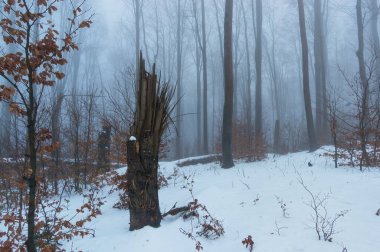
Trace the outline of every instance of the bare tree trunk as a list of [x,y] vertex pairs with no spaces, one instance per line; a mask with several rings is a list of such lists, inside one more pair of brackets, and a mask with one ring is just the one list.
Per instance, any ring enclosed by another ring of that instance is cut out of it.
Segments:
[[331,136],[334,146],[334,160],[335,168],[338,168],[338,157],[339,159],[338,152],[338,130],[337,111],[337,102],[335,97],[331,99],[330,100],[328,104],[329,117],[330,131]]
[[156,48],[156,53],[155,51],[153,62],[157,62],[157,60],[159,52],[159,28],[161,27],[161,23],[159,22],[159,18],[157,4],[157,0],[155,0],[155,28],[156,42],[155,40]]
[[104,121],[102,126],[102,130],[99,134],[98,139],[98,168],[103,169],[106,171],[110,171],[110,160],[111,134],[112,126],[106,121]]
[[202,23],[202,52],[203,74],[203,154],[206,155],[209,153],[208,148],[208,97],[208,92],[207,71],[207,50],[206,35],[205,22],[206,24],[205,15],[205,11],[204,0],[201,0]]
[[257,32],[256,41],[255,57],[256,67],[256,78],[255,111],[256,109],[255,116],[255,134],[256,138],[258,137],[262,137],[262,18],[262,0],[256,0],[256,28]]
[[371,13],[370,18],[371,42],[372,42],[373,52],[376,59],[375,64],[375,82],[379,83],[377,88],[377,92],[376,93],[378,94],[377,101],[379,104],[380,100],[380,48],[380,43],[378,29],[379,6],[377,0],[370,0],[370,9]]
[[328,29],[329,7],[329,2],[328,0],[324,0],[322,10],[322,30],[323,34],[322,39],[323,59],[322,78],[324,80],[322,83],[323,105],[323,114],[322,112],[323,118],[322,128],[327,134],[329,128],[328,121],[328,103],[327,88],[327,84],[329,80],[329,61],[327,41]]
[[[33,252],[37,251],[35,241],[36,237],[35,236],[35,220],[37,188],[37,182],[36,178],[37,168],[37,159],[36,140],[35,135],[36,137],[35,119],[34,115],[35,113],[34,106],[30,106],[32,107],[28,109],[28,145],[29,153],[28,153],[30,165],[30,173],[27,179],[29,191],[28,198],[28,212],[27,216],[28,232],[28,238],[26,243],[28,252]],[[30,99],[34,104],[34,98],[30,98],[34,95],[29,95]]]
[[234,9],[236,15],[235,20],[235,22],[233,22],[233,31],[235,32],[233,36],[233,53],[234,51],[233,58],[233,67],[234,77],[233,82],[235,93],[234,91],[233,104],[233,121],[239,120],[238,119],[239,114],[238,93],[238,89],[239,91],[238,85],[240,88],[240,83],[238,77],[238,71],[240,63],[239,51],[240,41],[241,29],[240,20],[240,9],[237,5],[236,7],[238,7]]
[[322,11],[321,0],[314,0],[314,55],[315,61],[314,65],[315,69],[315,75],[316,97],[316,126],[317,136],[326,140],[327,129],[327,125],[326,118],[327,120],[326,97],[326,68],[325,64],[326,62],[325,57],[326,53],[323,51],[327,49],[324,45],[325,41],[324,37],[325,33],[323,31],[323,20]]
[[72,149],[72,154],[74,158],[73,168],[74,170],[74,187],[75,191],[79,191],[80,187],[79,183],[80,171],[80,139],[81,117],[81,110],[78,99],[76,87],[74,86],[72,90],[71,97],[69,112],[69,117],[71,125],[70,126],[71,131],[70,133],[71,139],[70,139],[73,145],[71,151]]
[[359,118],[359,132],[362,155],[360,162],[360,168],[362,171],[362,165],[364,160],[368,165],[368,156],[366,148],[367,138],[367,134],[366,129],[367,125],[368,109],[369,83],[367,77],[365,66],[364,55],[364,30],[362,10],[362,0],[357,0],[356,9],[357,22],[358,34],[358,49],[356,53],[357,55],[359,66],[360,84],[362,85],[361,90],[362,90],[361,99],[361,105],[360,103],[361,112]]
[[1,140],[0,149],[0,157],[6,157],[10,155],[11,140],[10,135],[11,137],[11,129],[12,119],[10,111],[9,113],[8,105],[6,104],[0,104],[0,115],[1,119],[0,126],[0,142]]
[[144,16],[144,12],[142,10],[141,12],[142,29],[143,35],[143,43],[145,48],[146,60],[148,64],[148,66],[151,66],[148,50],[148,46],[146,38],[146,28]]
[[281,76],[277,68],[277,59],[275,51],[276,35],[274,20],[270,19],[270,31],[272,43],[270,53],[268,47],[270,43],[265,43],[265,49],[267,56],[270,75],[271,79],[273,96],[272,94],[272,104],[276,111],[275,116],[273,120],[275,125],[274,134],[274,138],[273,147],[274,153],[280,153],[280,130],[282,119],[282,111],[280,103],[281,97],[280,99],[280,94],[279,85],[281,81]]
[[[38,102],[35,98],[35,88],[33,70],[30,60],[30,54],[29,50],[25,50],[25,61],[28,72],[28,81],[27,92],[28,106],[26,106],[27,128],[27,152],[25,156],[28,157],[29,165],[27,168],[26,173],[24,177],[27,182],[29,191],[28,196],[28,202],[27,223],[28,225],[26,247],[28,252],[37,252],[36,242],[35,219],[36,214],[37,182],[37,138],[36,140],[37,130],[36,128],[38,112]],[[26,36],[25,40],[26,44],[26,48],[29,48],[31,41],[32,26],[28,25],[26,31]]]
[[202,146],[201,148],[202,142],[202,136],[201,123],[202,121],[201,116],[202,112],[201,110],[202,106],[201,93],[201,57],[200,53],[201,54],[198,43],[196,43],[196,58],[197,78],[197,150],[198,148],[197,153],[200,154],[202,153]]
[[[28,211],[27,215],[28,233],[28,238],[26,243],[28,252],[37,252],[35,241],[35,217],[36,207],[37,185],[36,175],[37,171],[37,160],[36,137],[36,119],[35,115],[37,114],[35,110],[35,104],[33,88],[33,84],[30,84],[29,89],[29,97],[30,105],[27,111],[27,123],[28,121],[27,129],[28,147],[28,151],[27,156],[29,157],[30,167],[30,171],[28,168],[28,173],[27,179],[29,191],[28,198]],[[30,76],[30,82],[28,83],[33,83],[31,75]]]
[[247,123],[248,132],[247,133],[248,139],[248,143],[250,144],[249,148],[251,148],[252,140],[252,129],[251,131],[252,123],[252,109],[251,88],[251,81],[252,83],[251,76],[251,68],[250,53],[249,46],[248,31],[248,27],[245,8],[242,6],[243,13],[244,27],[245,46],[246,60],[246,64],[247,68],[246,72],[247,76],[247,81],[246,96],[245,94],[247,105],[247,109],[246,113]]
[[[370,20],[371,40],[374,54],[375,58],[375,64],[374,79],[375,83],[378,83],[375,89],[375,94],[374,96],[376,109],[379,117],[380,109],[380,43],[378,31],[379,4],[377,0],[370,0],[370,9],[371,13]],[[377,144],[379,143],[380,129],[379,130],[380,117],[375,123],[374,127],[377,133],[375,135],[375,144],[373,154],[375,162],[377,162],[377,158],[378,148]]]
[[308,54],[308,48],[306,30],[305,21],[304,4],[303,0],[298,0],[299,16],[300,32],[301,36],[302,52],[302,59],[303,81],[303,90],[305,106],[306,119],[307,123],[307,128],[309,141],[310,151],[313,151],[317,149],[316,137],[315,134],[313,118],[311,104],[310,92],[309,83],[309,77]]
[[[57,93],[54,98],[55,100],[53,104],[52,119],[51,117],[52,125],[52,139],[53,143],[56,143],[60,141],[60,120],[62,104],[64,99],[63,91],[61,92],[57,90]],[[55,194],[58,194],[58,175],[60,164],[60,147],[59,147],[51,153],[54,161],[53,179],[54,181],[54,190]]]
[[221,58],[224,63],[224,59],[223,44],[223,40],[221,28],[219,18],[219,11],[218,6],[216,2],[216,0],[213,0],[215,9],[216,11],[216,17],[218,33],[219,44],[221,57]]
[[[380,44],[378,30],[378,24],[379,8],[378,1],[376,0],[370,0],[370,9],[371,13],[370,20],[370,25],[372,41],[372,45],[374,50],[375,55],[377,64],[376,65],[376,70],[378,75],[380,75]],[[380,76],[376,76],[379,77],[380,77]]]
[[141,15],[140,13],[141,9],[141,5],[140,1],[142,0],[133,0],[134,5],[135,17],[135,65],[136,72],[135,79],[135,83],[137,87],[138,77],[139,60],[140,50],[140,21]]
[[177,93],[176,122],[177,135],[176,140],[176,158],[181,158],[182,156],[182,121],[180,117],[181,117],[181,108],[182,86],[182,37],[181,33],[182,21],[181,14],[182,16],[181,0],[178,0],[177,5],[177,35],[176,39],[177,47]]
[[225,91],[224,109],[223,113],[222,146],[222,163],[221,161],[222,168],[230,168],[234,166],[232,155],[232,128],[233,106],[233,100],[234,88],[233,83],[234,79],[233,66],[232,34],[233,5],[233,0],[225,0],[225,9],[224,32],[224,69]]
[[[5,157],[10,155],[11,139],[11,133],[12,115],[10,111],[9,112],[9,108],[8,104],[0,104],[0,114],[1,118],[0,127],[0,139],[1,143],[0,150],[0,157],[3,156]],[[6,46],[7,50],[7,53],[14,53],[15,51],[15,45],[11,43]],[[15,21],[15,17],[13,12],[10,15],[10,21],[13,22]],[[2,19],[4,16],[0,15]],[[0,8],[2,7],[1,5]]]
[[194,32],[196,52],[196,69],[197,91],[197,107],[196,105],[197,113],[197,120],[196,125],[197,129],[196,146],[197,150],[196,151],[197,154],[202,154],[203,151],[202,144],[202,99],[201,94],[202,96],[201,83],[201,47],[199,25],[197,11],[197,7],[196,0],[192,0],[193,12],[195,22],[194,27]]
[[[90,87],[91,89],[87,91],[88,95],[85,102],[87,112],[86,129],[85,128],[86,135],[84,141],[85,142],[83,160],[83,175],[82,173],[84,188],[87,189],[87,182],[89,162],[89,157],[91,149],[92,134],[93,126],[92,128],[94,115],[93,113],[95,108],[95,95],[96,91],[94,87]],[[110,138],[111,130],[110,126],[108,127],[104,126],[102,128],[104,136],[104,151],[102,154],[104,157],[104,167],[108,171],[110,165],[109,162]]]
[[275,122],[274,139],[274,153],[279,153],[280,147],[280,121],[277,119]]

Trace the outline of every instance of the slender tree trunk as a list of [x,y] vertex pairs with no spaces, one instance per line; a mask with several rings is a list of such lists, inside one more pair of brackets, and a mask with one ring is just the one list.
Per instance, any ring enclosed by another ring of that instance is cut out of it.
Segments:
[[37,161],[36,138],[36,118],[37,112],[35,106],[34,92],[34,88],[32,76],[32,71],[29,75],[29,97],[30,105],[27,111],[27,123],[28,151],[27,156],[29,157],[30,167],[27,171],[27,179],[29,191],[27,220],[28,226],[28,231],[27,248],[28,252],[33,252],[37,251],[35,241],[35,222],[36,202],[37,182],[36,178],[37,170]]
[[[93,120],[94,116],[93,111],[95,108],[95,89],[86,91],[89,95],[86,98],[87,121],[85,141],[83,162],[84,160],[83,171],[83,175],[82,173],[84,188],[87,189],[87,181],[89,162],[89,157],[91,148],[92,134],[92,130]],[[102,132],[105,136],[104,150],[102,154],[103,155],[104,167],[107,172],[110,168],[109,155],[110,157],[110,145],[111,131],[111,127],[103,125],[102,128]],[[108,123],[103,123],[106,124]]]
[[311,104],[310,92],[309,83],[309,77],[308,54],[308,48],[306,30],[305,21],[304,4],[303,0],[298,0],[299,16],[300,31],[302,48],[302,60],[303,82],[303,92],[304,96],[305,108],[306,117],[310,151],[313,151],[317,149],[316,137],[315,134],[313,118]]
[[145,48],[146,60],[148,64],[148,66],[151,66],[148,50],[148,46],[146,38],[146,28],[144,16],[144,12],[142,10],[141,13],[141,19],[142,25],[143,39],[143,43]]
[[329,62],[327,40],[328,32],[328,28],[329,6],[329,2],[328,0],[324,0],[322,10],[322,30],[323,34],[322,39],[323,59],[322,78],[323,82],[322,83],[323,105],[323,113],[322,128],[326,135],[327,134],[328,134],[329,129],[328,120],[328,106],[327,87],[327,83],[329,79]]
[[202,153],[202,131],[201,129],[202,121],[201,117],[202,113],[201,107],[202,109],[201,89],[201,54],[199,46],[199,44],[197,41],[196,46],[196,65],[197,71],[196,69],[197,81],[197,150],[198,148],[197,153],[200,154]]
[[[11,139],[11,133],[12,115],[10,111],[9,112],[9,108],[8,104],[0,104],[0,114],[1,118],[0,127],[0,139],[1,143],[0,150],[0,157],[2,156],[6,157],[10,155]],[[8,44],[6,47],[7,49],[7,53],[13,53],[16,51],[15,48],[16,45],[12,44]],[[15,17],[13,11],[10,15],[10,21],[13,22],[15,21]],[[0,15],[1,19],[5,17]],[[0,8],[2,9],[2,7],[0,4]]]
[[326,63],[324,50],[326,49],[324,45],[325,42],[323,28],[324,27],[323,22],[322,9],[321,0],[314,0],[314,55],[315,61],[314,65],[315,73],[316,99],[316,126],[317,136],[326,140],[327,129],[327,125],[326,118],[327,120],[326,97],[326,68],[325,63]]
[[72,134],[73,150],[72,148],[74,159],[74,183],[75,191],[79,191],[79,187],[80,161],[80,146],[79,148],[80,140],[80,130],[81,122],[80,113],[81,115],[77,94],[76,87],[73,87],[72,92],[72,99],[71,104],[70,119],[72,124],[71,126],[72,130]]
[[197,91],[197,120],[196,124],[197,128],[196,149],[197,147],[196,153],[200,155],[201,154],[203,153],[202,142],[202,101],[201,74],[201,46],[199,26],[197,11],[197,4],[196,0],[192,0],[193,13],[194,17],[195,24],[194,25],[194,32],[196,52],[196,69]]
[[322,33],[321,20],[321,0],[314,0],[314,56],[315,60],[314,64],[315,72],[315,77],[316,99],[316,132],[318,137],[322,136],[321,135],[322,126],[322,80],[321,76],[322,58],[321,52],[322,54],[321,45],[322,47],[321,40]]
[[[27,179],[29,191],[28,206],[27,222],[28,226],[28,238],[26,243],[28,252],[37,252],[35,241],[36,237],[35,236],[35,223],[36,201],[37,183],[36,179],[37,167],[37,160],[36,139],[35,116],[34,117],[35,112],[34,105],[32,105],[31,105],[28,111],[28,147],[29,151],[28,153],[30,165],[30,169],[31,170],[27,171],[28,175]],[[34,102],[33,94],[29,94],[29,98],[32,103],[33,104]],[[33,89],[31,89],[31,93],[33,93]]]
[[278,154],[280,149],[280,121],[277,119],[275,122],[274,139],[274,153]]
[[225,9],[224,32],[224,69],[225,91],[224,109],[223,113],[222,146],[222,160],[221,164],[223,168],[230,168],[234,166],[232,155],[232,128],[233,106],[234,85],[233,84],[234,79],[233,66],[232,34],[233,5],[233,0],[225,0]]
[[135,65],[136,72],[135,77],[135,84],[137,87],[138,77],[139,57],[140,53],[140,17],[141,5],[140,1],[142,0],[134,0],[135,21]]
[[1,143],[0,150],[0,157],[6,157],[10,155],[11,139],[11,128],[12,120],[11,114],[9,111],[8,105],[4,103],[5,104],[0,104],[0,115],[1,119],[0,126],[0,139]]
[[277,65],[275,53],[275,34],[276,32],[273,25],[271,25],[271,40],[272,38],[271,52],[269,52],[268,45],[265,46],[265,50],[267,55],[269,68],[270,72],[271,81],[273,88],[272,104],[276,111],[274,119],[275,128],[274,131],[274,143],[273,141],[274,149],[273,147],[274,153],[280,153],[280,130],[282,114],[281,113],[279,83],[280,77],[277,69]]
[[256,138],[262,137],[262,80],[262,18],[262,0],[256,0],[256,28],[257,32],[256,41],[255,57],[256,67],[256,78],[255,111],[256,109],[255,116],[255,134]]
[[[370,20],[370,25],[372,41],[374,51],[377,62],[380,62],[380,44],[378,30],[378,24],[379,8],[378,1],[376,0],[370,0],[370,9],[371,13]],[[379,75],[380,71],[380,63],[376,63],[376,70]]]
[[[370,3],[371,16],[370,20],[371,40],[374,54],[375,58],[375,70],[374,77],[375,83],[378,83],[376,88],[374,97],[375,101],[376,110],[380,113],[380,43],[378,31],[378,25],[379,9],[378,0],[371,0]],[[375,123],[375,128],[377,132],[375,135],[375,143],[378,143],[379,143],[380,130],[379,128],[380,118]],[[378,148],[377,144],[376,144],[374,148],[374,159],[377,163],[377,158]]]
[[156,50],[154,56],[153,62],[157,62],[157,60],[159,53],[160,46],[159,43],[159,30],[162,25],[161,24],[159,21],[158,9],[157,4],[157,0],[155,0],[155,37],[156,35],[155,42]]
[[236,14],[235,20],[233,23],[233,33],[234,31],[233,40],[233,53],[234,51],[233,58],[233,67],[234,77],[233,81],[234,87],[233,108],[233,122],[237,121],[239,117],[239,113],[238,92],[240,85],[240,81],[238,78],[238,72],[240,63],[241,63],[239,55],[240,47],[241,23],[240,25],[241,18],[240,13],[241,15],[240,7],[236,6],[238,8],[234,8],[235,16]]
[[180,117],[181,115],[181,107],[182,85],[182,45],[181,24],[182,20],[181,15],[182,15],[181,10],[181,0],[178,0],[177,5],[177,33],[176,38],[177,42],[177,95],[176,120],[177,124],[176,125],[177,130],[176,145],[176,157],[181,159],[182,155],[182,121]]
[[33,69],[31,65],[30,58],[29,47],[31,39],[31,30],[32,26],[28,25],[26,31],[26,35],[25,42],[26,40],[25,60],[28,71],[28,97],[29,105],[27,108],[27,142],[28,152],[26,155],[29,159],[30,164],[30,168],[27,169],[25,177],[27,181],[29,190],[28,199],[28,211],[27,215],[28,233],[27,240],[26,244],[28,252],[36,252],[37,250],[36,244],[35,225],[36,206],[37,186],[37,158],[36,135],[36,128],[37,110],[35,96],[35,90],[33,79]]
[[[60,138],[60,121],[61,109],[64,97],[63,94],[58,91],[54,98],[55,100],[53,105],[52,122],[52,139],[53,143],[55,143],[59,142]],[[54,183],[54,191],[57,195],[59,190],[58,185],[58,175],[60,164],[60,147],[57,148],[57,149],[52,152],[52,157],[54,161],[53,177]]]
[[[102,129],[98,137],[98,168],[102,169],[105,171],[109,171],[110,169],[110,158],[111,132],[112,128],[110,124],[107,122],[103,122]],[[88,142],[90,139],[90,135],[88,134]],[[90,129],[88,129],[88,133],[90,132]]]
[[205,15],[205,11],[204,0],[201,0],[202,23],[202,52],[203,74],[203,154],[206,155],[209,153],[208,148],[208,93],[207,62],[207,50],[206,35],[205,22],[206,24]]
[[370,0],[370,9],[371,13],[370,20],[371,40],[372,44],[373,52],[376,59],[375,64],[375,80],[378,84],[377,91],[378,97],[376,97],[379,104],[380,93],[380,43],[378,29],[378,28],[379,6],[377,0]]
[[[248,130],[247,134],[248,138],[248,142],[251,146],[252,143],[252,129],[251,131],[252,123],[252,109],[251,88],[251,81],[252,83],[251,76],[251,68],[250,53],[249,46],[248,31],[248,27],[245,8],[242,6],[243,13],[244,27],[245,46],[246,60],[246,64],[247,68],[246,72],[247,76],[247,81],[246,96],[245,94],[247,105],[247,110],[246,114],[247,122],[247,126]],[[252,147],[250,146],[249,146],[250,149]]]
[[369,85],[368,81],[365,67],[364,54],[364,30],[362,10],[362,0],[357,0],[356,9],[357,20],[358,36],[358,49],[356,53],[357,55],[359,66],[360,84],[362,85],[361,90],[362,90],[361,99],[361,105],[360,103],[361,112],[359,116],[359,132],[362,155],[360,162],[360,168],[362,171],[362,164],[364,160],[368,165],[368,155],[366,150],[367,136],[366,128],[368,113],[368,95],[369,91],[368,89]]
[[221,27],[219,19],[219,11],[218,6],[216,2],[216,0],[213,0],[215,9],[216,11],[216,18],[218,33],[218,39],[219,43],[220,51],[222,62],[224,62],[224,58],[223,45],[223,38],[222,34]]
[[[219,51],[220,51],[221,66],[220,77],[221,83],[224,83],[224,57],[223,38],[222,29],[220,24],[219,11],[218,4],[217,6],[216,0],[213,0],[216,13],[216,21],[218,32]],[[214,113],[214,117],[215,119],[215,115]],[[213,126],[213,130],[215,130],[214,128]]]

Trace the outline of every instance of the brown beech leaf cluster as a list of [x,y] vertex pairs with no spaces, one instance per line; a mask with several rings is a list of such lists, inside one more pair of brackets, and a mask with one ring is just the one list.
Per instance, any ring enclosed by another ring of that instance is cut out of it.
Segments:
[[[3,33],[2,39],[7,44],[15,45],[16,51],[4,54],[0,56],[0,75],[5,79],[7,83],[1,83],[0,88],[0,101],[9,101],[17,93],[21,98],[21,102],[12,104],[11,111],[22,116],[30,105],[25,94],[28,89],[31,85],[38,85],[53,86],[57,80],[61,80],[65,77],[64,73],[58,70],[58,66],[62,66],[68,63],[64,57],[65,53],[79,49],[74,39],[74,37],[80,29],[89,28],[92,23],[92,20],[78,20],[81,15],[82,9],[79,7],[74,8],[72,16],[67,18],[71,26],[69,30],[62,35],[54,27],[48,16],[59,10],[56,5],[66,0],[39,0],[33,3],[39,6],[37,13],[35,8],[21,0],[8,1],[4,1],[2,10],[5,15],[0,21],[0,27]],[[38,27],[39,37],[34,39],[35,31]]]

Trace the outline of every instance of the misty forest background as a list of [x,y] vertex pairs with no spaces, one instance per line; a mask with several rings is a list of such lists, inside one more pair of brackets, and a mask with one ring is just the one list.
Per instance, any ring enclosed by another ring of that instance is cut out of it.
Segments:
[[[14,224],[19,221],[19,228],[7,231],[8,237],[16,237],[12,244],[26,240],[21,224],[29,209],[27,251],[36,251],[36,245],[31,240],[42,241],[33,232],[45,228],[43,241],[48,244],[56,237],[68,239],[63,233],[55,234],[46,215],[44,224],[34,223],[35,210],[44,212],[43,201],[61,195],[61,191],[79,193],[99,185],[98,178],[117,167],[125,166],[128,156],[127,152],[128,144],[135,140],[131,136],[140,131],[136,119],[140,110],[138,97],[143,97],[140,84],[142,79],[140,55],[144,58],[146,70],[156,74],[161,83],[170,83],[161,90],[164,109],[173,108],[171,118],[164,116],[163,124],[170,126],[150,157],[154,176],[156,180],[158,165],[156,154],[160,150],[160,160],[175,160],[193,156],[218,155],[199,158],[200,162],[220,160],[223,168],[234,166],[229,151],[231,139],[232,158],[255,161],[264,159],[268,153],[283,154],[305,150],[314,151],[324,145],[333,145],[332,151],[325,154],[335,159],[335,166],[344,165],[361,168],[380,165],[380,45],[378,25],[380,3],[376,0],[225,0],[157,0],[19,1],[0,1],[2,37],[0,45],[0,168],[1,211],[9,213],[2,219]],[[91,218],[96,216],[101,203],[90,196],[88,208]],[[36,67],[28,61],[28,53],[40,60],[42,51],[50,55],[47,60]],[[83,223],[69,224],[60,218],[59,227],[72,231],[82,227]],[[60,209],[61,201],[45,201],[49,208]],[[115,183],[123,189],[123,177],[119,177]],[[75,234],[86,235],[91,232],[82,229]],[[157,221],[161,220],[157,197]],[[139,157],[139,146],[131,146],[137,151],[133,154]],[[27,50],[19,51],[25,41]],[[232,38],[228,29],[231,23],[232,16]],[[48,74],[41,72],[41,65],[47,70]],[[153,186],[157,195],[157,184],[154,180]],[[225,13],[233,5],[233,13]],[[156,83],[155,75],[148,77]],[[24,22],[28,33],[24,36]],[[20,14],[19,9],[26,12],[25,16]],[[75,26],[75,32],[67,33]]]
[[[57,83],[45,96],[43,125],[53,129],[54,139],[60,141],[59,158],[71,158],[81,163],[90,163],[97,159],[99,134],[108,123],[111,127],[113,161],[121,162],[122,142],[126,139],[133,116],[135,68],[137,56],[141,50],[149,66],[156,62],[161,79],[177,85],[177,106],[174,117],[175,125],[167,134],[168,146],[166,155],[169,159],[216,153],[220,150],[223,107],[224,102],[223,43],[224,1],[206,0],[203,7],[200,1],[176,1],[130,0],[104,4],[100,1],[87,2],[84,8],[94,14],[91,30],[81,32],[75,39],[80,47],[79,51],[68,55],[68,64],[64,66],[65,78]],[[244,135],[262,133],[268,152],[293,152],[309,148],[302,83],[302,61],[297,2],[290,0],[273,0],[262,3],[262,47],[257,49],[259,12],[255,1],[235,1],[233,24],[233,53],[234,87],[233,122],[239,132],[235,133],[234,146],[240,141],[246,145]],[[329,124],[329,103],[334,102],[344,116],[354,116],[357,105],[356,89],[352,86],[358,77],[359,69],[356,53],[358,46],[356,18],[356,1],[322,1],[305,1],[306,28],[309,45],[310,94],[316,132],[319,145],[331,143]],[[373,91],[376,82],[378,39],[377,27],[378,15],[378,2],[363,1],[363,14],[365,41],[365,60],[367,71],[373,73],[370,80]],[[3,157],[20,157],[26,141],[20,120],[10,113],[6,104],[1,104],[1,141],[0,152]],[[261,50],[262,60],[261,79],[257,71],[257,50]],[[70,7],[63,3],[59,10],[62,20]],[[57,29],[65,30],[64,22],[57,20]],[[279,137],[275,140],[276,121],[278,121]],[[4,46],[4,51],[12,51],[12,46]],[[350,123],[341,126],[349,129]],[[319,2],[319,11],[314,7]],[[245,152],[236,147],[236,152]],[[346,117],[344,121],[355,120]],[[258,115],[260,106],[263,112]]]

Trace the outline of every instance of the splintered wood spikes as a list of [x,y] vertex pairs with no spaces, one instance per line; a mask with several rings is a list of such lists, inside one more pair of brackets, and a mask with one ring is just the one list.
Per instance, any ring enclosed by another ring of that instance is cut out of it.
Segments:
[[170,102],[174,96],[175,90],[166,82],[162,84],[160,80],[157,77],[155,63],[153,66],[152,73],[148,73],[145,69],[145,62],[140,52],[140,68],[137,92],[137,99],[135,119],[135,124],[131,131],[132,134],[139,140],[147,134],[151,134],[152,136],[153,149],[154,155],[158,155],[161,138],[164,132],[172,121],[170,115],[174,108],[174,107]]

